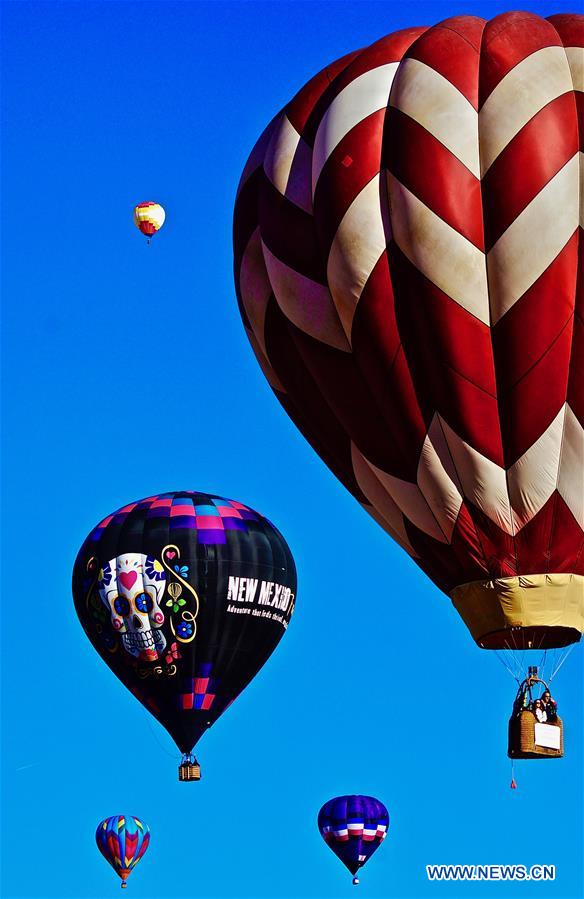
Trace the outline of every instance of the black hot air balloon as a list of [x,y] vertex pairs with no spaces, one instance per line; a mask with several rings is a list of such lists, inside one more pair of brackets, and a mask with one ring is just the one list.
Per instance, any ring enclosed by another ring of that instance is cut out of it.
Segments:
[[290,550],[279,531],[265,518],[242,503],[203,493],[185,491],[161,494],[125,506],[102,521],[87,537],[78,555],[73,571],[73,593],[77,614],[90,641],[115,674],[166,728],[184,755],[178,774],[183,781],[200,778],[200,768],[190,753],[206,729],[211,726],[253,678],[272,653],[287,628],[294,607],[296,591],[296,570]]

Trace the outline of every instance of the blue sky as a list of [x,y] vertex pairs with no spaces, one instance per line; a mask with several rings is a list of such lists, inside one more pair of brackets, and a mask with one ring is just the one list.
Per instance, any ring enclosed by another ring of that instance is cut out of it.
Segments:
[[[122,812],[138,815],[152,827],[152,848],[130,879],[130,896],[242,899],[337,899],[354,894],[348,873],[322,842],[314,823],[322,802],[339,793],[362,792],[382,798],[391,812],[390,836],[362,874],[362,897],[536,897],[574,899],[582,895],[583,798],[582,650],[572,652],[554,686],[566,724],[566,759],[518,765],[519,790],[510,792],[505,728],[515,685],[493,656],[477,649],[449,603],[344,491],[288,420],[262,377],[239,321],[232,282],[231,218],[236,185],[248,152],[267,121],[313,73],[329,61],[392,30],[468,11],[489,18],[506,8],[499,3],[37,3],[4,3],[4,524],[3,677],[3,896],[59,899],[116,896],[119,882],[95,849],[93,832],[100,818]],[[176,782],[176,751],[165,732],[115,679],[86,640],[74,614],[69,576],[78,547],[91,527],[113,508],[155,492],[195,488],[237,499],[262,511],[279,526],[292,548],[300,574],[297,610],[289,631],[265,669],[198,747],[205,778],[196,786]],[[558,879],[548,884],[429,884],[426,863],[555,863]],[[164,204],[168,223],[149,249],[131,223],[132,207],[147,198]],[[546,15],[563,9],[551,0],[528,8]]]

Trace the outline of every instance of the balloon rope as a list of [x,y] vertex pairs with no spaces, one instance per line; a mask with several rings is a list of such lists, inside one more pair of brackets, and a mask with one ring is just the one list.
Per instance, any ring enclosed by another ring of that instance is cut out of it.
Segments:
[[547,649],[545,649],[541,658],[540,659],[539,668],[541,671],[541,679],[545,682],[546,678],[545,676],[547,664],[548,660]]
[[568,657],[571,653],[574,648],[575,644],[572,644],[567,651],[563,654],[559,663],[551,675],[549,680],[550,684]]
[[168,748],[161,743],[155,730],[152,725],[151,721],[147,717],[147,724],[160,748],[168,755],[176,761],[176,754],[169,751]]
[[525,647],[519,647],[516,642],[513,630],[511,630],[511,638],[513,642],[513,647],[512,651],[516,666],[517,666],[518,674],[523,677],[525,669]]
[[512,677],[519,685],[520,680],[506,662],[504,658],[500,653],[499,650],[494,650],[496,656],[500,662],[505,668]]
[[520,661],[518,660],[514,649],[510,646],[508,641],[505,641],[507,649],[510,654],[513,663],[515,667],[515,678],[519,683],[519,676],[521,675],[523,667]]

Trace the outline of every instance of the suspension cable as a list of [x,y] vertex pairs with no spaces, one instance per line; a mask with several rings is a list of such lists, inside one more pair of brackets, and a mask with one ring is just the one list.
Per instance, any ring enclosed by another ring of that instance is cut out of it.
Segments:
[[549,680],[550,684],[554,678],[563,665],[566,660],[571,653],[574,648],[574,644],[572,644],[562,657],[559,663],[555,669],[550,676]]
[[[512,660],[515,667],[516,674],[514,675],[516,680],[518,680],[521,673],[522,673],[523,669],[522,659],[518,659],[516,654],[516,650],[519,651],[517,647],[513,648],[510,646],[508,641],[506,641],[507,648],[511,655]],[[513,632],[511,632],[512,637],[515,644]]]
[[520,684],[520,680],[517,676],[509,666],[502,655],[500,654],[499,650],[494,650],[495,654],[501,663],[506,669],[515,681],[516,680],[517,684]]

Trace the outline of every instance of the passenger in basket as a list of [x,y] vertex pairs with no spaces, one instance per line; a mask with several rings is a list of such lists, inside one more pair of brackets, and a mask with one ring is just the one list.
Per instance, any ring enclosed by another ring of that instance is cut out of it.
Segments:
[[557,703],[551,696],[549,690],[546,690],[542,695],[542,704],[547,716],[547,720],[554,723],[557,719]]
[[536,699],[534,705],[533,711],[538,722],[543,723],[547,721],[547,715],[545,710],[541,699]]

